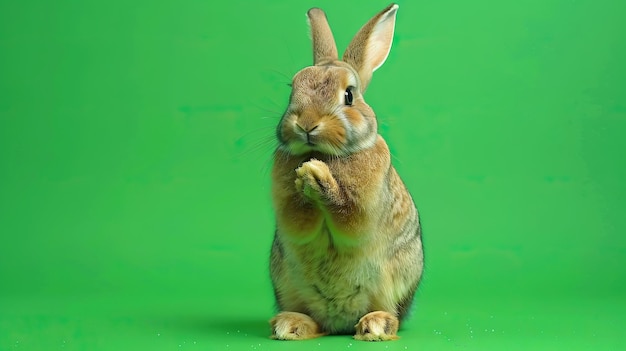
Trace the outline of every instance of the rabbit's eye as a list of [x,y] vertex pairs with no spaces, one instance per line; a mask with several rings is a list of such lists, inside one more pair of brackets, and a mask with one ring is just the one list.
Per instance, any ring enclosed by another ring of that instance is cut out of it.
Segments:
[[346,106],[351,106],[353,102],[353,100],[352,87],[348,87],[345,92],[344,95],[345,99],[344,102]]

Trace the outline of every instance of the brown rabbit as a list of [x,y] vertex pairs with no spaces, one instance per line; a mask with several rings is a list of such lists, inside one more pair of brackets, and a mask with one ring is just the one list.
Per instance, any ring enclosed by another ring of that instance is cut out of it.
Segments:
[[271,321],[272,338],[286,340],[302,340],[328,334],[355,333],[354,339],[372,341],[397,339],[398,324],[408,310],[422,275],[423,256],[419,218],[413,200],[391,163],[388,145],[377,132],[377,122],[374,112],[364,101],[363,94],[375,70],[385,61],[391,47],[398,5],[392,4],[368,21],[353,38],[340,62],[332,34],[323,11],[315,7],[307,12],[313,40],[314,65],[303,69],[294,75],[290,103],[277,128],[279,146],[275,152],[272,174],[272,191],[277,225],[271,253],[271,276],[279,312]]

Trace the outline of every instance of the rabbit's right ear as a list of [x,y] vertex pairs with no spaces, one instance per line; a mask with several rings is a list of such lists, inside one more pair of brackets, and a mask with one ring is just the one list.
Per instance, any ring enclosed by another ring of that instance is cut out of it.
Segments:
[[344,53],[343,60],[351,65],[356,69],[361,79],[362,85],[362,91],[365,91],[371,79],[373,72],[383,64],[389,53],[392,44],[395,25],[396,13],[398,8],[398,4],[391,4],[386,8],[371,19],[362,27],[353,39]]
[[317,64],[323,61],[336,61],[338,58],[338,53],[333,35],[324,12],[318,8],[312,8],[307,13],[313,44],[314,64]]

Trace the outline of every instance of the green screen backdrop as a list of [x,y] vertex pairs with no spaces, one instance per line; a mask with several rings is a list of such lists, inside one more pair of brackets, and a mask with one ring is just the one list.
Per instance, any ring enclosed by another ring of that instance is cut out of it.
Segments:
[[274,129],[287,102],[291,75],[312,62],[305,13],[312,6],[325,8],[341,51],[363,23],[389,3],[385,2],[285,1],[61,1],[0,2],[0,350],[405,350],[617,350],[626,348],[626,215],[626,3],[618,0],[438,1],[400,1],[394,44],[387,62],[376,73],[365,97],[378,115],[381,133],[391,146],[394,163],[415,198],[423,220],[427,267],[412,316],[404,325],[397,342],[367,344],[342,335],[295,343],[270,341],[268,323],[275,309],[266,265],[274,227],[269,184]]

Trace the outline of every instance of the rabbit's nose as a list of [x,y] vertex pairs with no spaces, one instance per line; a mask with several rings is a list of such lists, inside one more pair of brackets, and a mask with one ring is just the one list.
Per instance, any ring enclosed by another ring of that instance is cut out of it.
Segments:
[[296,128],[299,130],[301,135],[306,137],[306,143],[310,145],[314,144],[313,138],[315,133],[314,132],[319,126],[319,124],[318,124],[311,126],[303,126],[299,123],[295,123]]
[[295,124],[298,129],[302,132],[307,134],[308,135],[319,127],[319,124],[311,125],[307,125],[305,124],[304,126],[297,122]]
[[297,128],[297,132],[309,133],[316,129],[319,125],[321,120],[322,113],[314,108],[306,108],[296,113],[296,117],[294,120],[296,129]]

